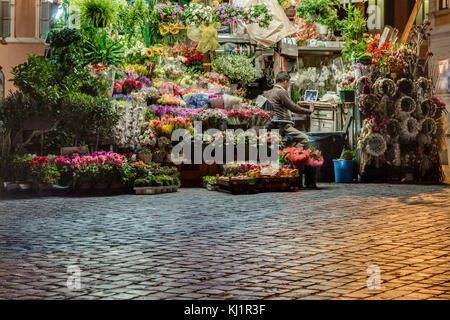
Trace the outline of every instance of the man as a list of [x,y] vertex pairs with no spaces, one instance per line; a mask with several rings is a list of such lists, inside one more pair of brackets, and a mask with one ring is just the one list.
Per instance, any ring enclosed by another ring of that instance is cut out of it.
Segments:
[[[272,89],[264,93],[263,96],[271,102],[278,121],[279,120],[293,121],[290,112],[300,114],[311,114],[314,110],[314,106],[311,102],[309,109],[301,107],[293,102],[288,95],[288,91],[290,80],[290,75],[286,72],[279,72],[276,77],[276,83]],[[308,137],[306,134],[298,130],[290,124],[285,127],[285,132],[293,138],[296,147],[302,147],[306,148],[309,146]]]

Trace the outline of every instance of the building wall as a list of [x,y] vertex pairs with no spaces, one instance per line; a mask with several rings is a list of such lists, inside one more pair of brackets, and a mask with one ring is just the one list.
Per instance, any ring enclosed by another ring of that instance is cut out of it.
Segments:
[[[439,61],[450,58],[450,9],[439,11],[438,12],[437,1],[433,0],[430,4],[429,14],[433,29],[430,41],[430,51],[434,54],[433,58],[434,66],[438,66]],[[450,124],[450,94],[446,93],[438,93],[438,97],[444,101],[447,105],[447,109],[449,112],[447,119]],[[447,147],[450,147],[450,129],[447,135]],[[447,164],[449,164],[450,154],[450,148],[447,151],[447,159]]]
[[14,89],[13,83],[9,81],[12,77],[11,72],[11,68],[26,61],[28,54],[34,54],[40,56],[44,55],[45,48],[44,41],[38,37],[37,23],[37,1],[33,0],[14,0],[13,2],[12,11],[14,24],[11,29],[11,37],[4,39],[0,44],[0,65],[5,76],[5,95],[7,95],[9,91]]

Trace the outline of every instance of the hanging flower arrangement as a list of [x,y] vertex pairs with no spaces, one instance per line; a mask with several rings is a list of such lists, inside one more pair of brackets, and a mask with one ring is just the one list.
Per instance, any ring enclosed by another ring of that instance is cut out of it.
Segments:
[[375,82],[374,87],[374,92],[379,96],[388,95],[386,96],[393,97],[396,93],[396,87],[395,82],[391,79],[384,78],[380,78]]
[[435,120],[431,118],[425,118],[421,123],[421,133],[425,135],[433,135],[436,133],[437,129],[437,125]]
[[421,114],[425,117],[432,117],[435,115],[436,111],[436,104],[431,100],[428,99],[424,101],[420,104]]
[[403,78],[399,80],[398,80],[397,84],[398,86],[398,90],[402,93],[406,95],[411,95],[413,90],[413,83],[411,79],[407,78]]
[[370,115],[376,112],[377,109],[379,105],[379,100],[376,95],[370,94],[366,94],[361,96],[361,98],[359,102],[359,109],[363,115]]
[[407,96],[403,96],[397,101],[397,105],[400,112],[409,114],[413,113],[416,109],[416,103],[411,97]]
[[401,137],[405,142],[409,142],[415,139],[419,133],[421,128],[420,123],[414,118],[410,117],[402,122],[402,126]]
[[355,90],[358,95],[362,95],[363,94],[368,95],[366,94],[371,94],[371,91],[372,83],[369,77],[367,76],[362,76],[364,77],[359,77],[359,78],[355,80]]
[[381,134],[377,133],[372,133],[367,137],[366,142],[366,153],[375,157],[378,157],[383,155],[387,149],[387,146],[385,138]]

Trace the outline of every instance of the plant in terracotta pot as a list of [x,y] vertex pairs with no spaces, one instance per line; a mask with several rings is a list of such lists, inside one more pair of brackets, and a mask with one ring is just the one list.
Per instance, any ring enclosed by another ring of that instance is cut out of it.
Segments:
[[60,178],[60,174],[58,170],[56,165],[52,165],[47,157],[34,157],[30,163],[31,169],[31,175],[33,180],[35,184],[37,184],[40,190],[47,190],[52,189],[53,185],[57,183]]

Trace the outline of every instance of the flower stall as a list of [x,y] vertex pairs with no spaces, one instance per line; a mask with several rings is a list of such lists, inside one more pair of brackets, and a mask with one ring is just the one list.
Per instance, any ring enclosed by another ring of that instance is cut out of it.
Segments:
[[[331,163],[327,150],[294,148],[287,136],[263,130],[276,114],[262,108],[256,97],[273,84],[274,72],[288,70],[292,76],[291,97],[300,104],[308,91],[320,99],[309,121],[311,131],[337,131],[343,129],[347,119],[353,119],[348,147],[359,150],[360,175],[365,179],[383,176],[392,180],[441,181],[439,154],[443,148],[445,104],[434,96],[434,83],[427,76],[428,56],[420,50],[429,33],[429,24],[415,27],[409,44],[381,41],[380,35],[367,34],[363,15],[352,7],[343,10],[339,1],[251,1],[245,6],[243,1],[195,1],[185,4],[177,2],[107,0],[103,1],[65,0],[60,4],[80,18],[75,28],[72,19],[61,19],[48,34],[48,48],[43,59],[33,56],[12,70],[14,86],[18,89],[0,102],[0,177],[24,192],[32,189],[43,192],[58,186],[80,193],[113,194],[124,192],[151,194],[176,191],[179,185],[200,185],[203,177],[210,190],[220,190],[235,194],[275,191],[294,191],[304,187],[316,187],[316,169]],[[52,119],[52,129],[29,131],[24,125],[30,118]],[[173,138],[178,133],[192,145],[193,152],[177,149],[182,162],[173,161],[173,151],[181,141]],[[283,30],[271,47],[259,39],[274,26]],[[210,154],[214,161],[195,163],[195,150]],[[264,153],[257,148],[268,144],[268,154],[275,155],[275,161],[263,164]],[[82,146],[87,154],[63,154],[63,150],[74,150]],[[233,147],[231,154],[215,147],[225,141],[224,148]],[[229,129],[244,130],[245,134],[230,135]],[[293,42],[280,42],[286,36],[292,37]],[[241,144],[245,157],[240,157],[238,149]],[[285,9],[287,17],[278,17]],[[260,37],[252,37],[257,29]]]

